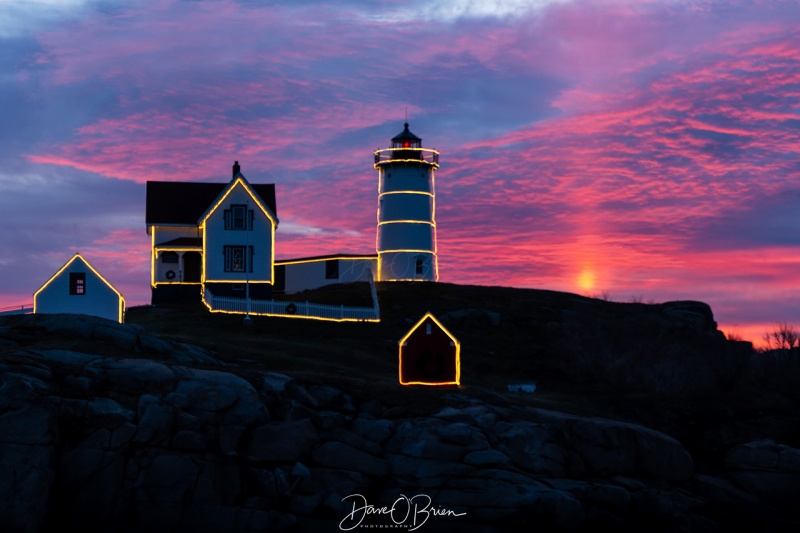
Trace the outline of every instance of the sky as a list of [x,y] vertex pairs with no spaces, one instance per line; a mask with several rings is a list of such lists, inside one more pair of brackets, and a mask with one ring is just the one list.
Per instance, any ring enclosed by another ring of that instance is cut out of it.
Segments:
[[559,290],[620,301],[702,300],[710,304],[723,331],[754,341],[779,321],[800,326],[800,6],[796,1],[698,0],[343,0],[263,1],[249,0],[0,0],[0,308],[31,303],[33,293],[77,251],[123,293],[129,306],[149,303],[149,244],[144,221],[145,183],[149,180],[227,182],[235,159],[250,183],[276,183],[278,218],[276,254],[279,259],[338,253],[374,253],[377,197],[373,150],[388,147],[406,119],[425,146],[442,152],[435,182],[440,282]]

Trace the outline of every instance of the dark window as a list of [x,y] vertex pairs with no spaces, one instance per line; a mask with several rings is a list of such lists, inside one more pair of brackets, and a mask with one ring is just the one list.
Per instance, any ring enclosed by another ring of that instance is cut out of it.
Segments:
[[69,282],[69,295],[85,295],[85,273],[70,273]]
[[247,209],[247,206],[242,204],[232,204],[229,209],[224,211],[225,227],[226,230],[252,230],[253,222],[253,211]]
[[417,257],[416,262],[416,274],[420,274],[420,275],[424,273],[423,269],[424,267],[424,263],[423,259]]
[[330,260],[326,260],[326,279],[339,279],[339,261],[335,259]]
[[237,246],[224,246],[224,272],[252,272],[252,265],[253,247]]
[[163,252],[161,256],[162,260],[162,263],[167,264],[167,263],[172,264],[177,264],[179,261],[179,255],[175,252]]

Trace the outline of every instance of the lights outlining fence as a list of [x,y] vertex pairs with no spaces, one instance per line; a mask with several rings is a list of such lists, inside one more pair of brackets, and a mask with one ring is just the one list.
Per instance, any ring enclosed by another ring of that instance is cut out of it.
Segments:
[[[298,302],[271,300],[259,300],[251,299],[249,313],[254,315],[324,320],[341,322],[350,321],[363,321],[378,322],[380,318],[378,307],[355,307],[318,304],[307,302]],[[238,298],[215,296],[206,288],[204,296],[204,302],[211,312],[218,312],[240,314],[247,314],[247,300],[243,298]]]
[[307,302],[301,302],[270,300],[260,300],[214,296],[207,287],[203,292],[203,302],[211,312],[309,319],[342,322],[380,322],[380,314],[378,298],[374,278],[374,273],[370,267],[370,275],[369,280],[373,307],[355,307],[351,306],[318,304]]

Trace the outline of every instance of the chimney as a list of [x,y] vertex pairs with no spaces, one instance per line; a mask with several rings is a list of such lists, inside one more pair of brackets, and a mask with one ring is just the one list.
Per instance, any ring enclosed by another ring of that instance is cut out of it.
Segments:
[[241,169],[239,164],[238,161],[235,161],[232,170],[232,177],[234,177],[235,178],[237,174],[239,174]]

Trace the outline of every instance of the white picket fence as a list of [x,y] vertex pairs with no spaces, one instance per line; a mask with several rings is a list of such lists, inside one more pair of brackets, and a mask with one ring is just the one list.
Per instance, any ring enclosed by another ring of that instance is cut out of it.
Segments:
[[[296,302],[272,300],[260,300],[250,299],[250,314],[257,315],[328,320],[337,321],[379,321],[379,311],[377,304],[373,307],[355,307],[318,304],[307,302]],[[212,312],[223,312],[241,314],[247,314],[247,299],[215,296],[209,290],[205,288],[205,300],[206,304]]]
[[33,312],[33,307],[32,303],[27,305],[24,305],[9,307],[0,308],[0,316],[6,315],[28,314]]

